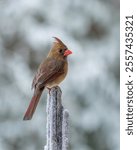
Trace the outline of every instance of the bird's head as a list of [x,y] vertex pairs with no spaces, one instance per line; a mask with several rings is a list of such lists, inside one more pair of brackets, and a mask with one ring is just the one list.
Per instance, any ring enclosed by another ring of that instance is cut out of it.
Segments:
[[53,46],[50,51],[48,55],[50,57],[58,58],[59,59],[65,59],[68,55],[72,54],[72,51],[68,50],[67,46],[58,38],[56,37],[54,37],[55,41],[54,40]]

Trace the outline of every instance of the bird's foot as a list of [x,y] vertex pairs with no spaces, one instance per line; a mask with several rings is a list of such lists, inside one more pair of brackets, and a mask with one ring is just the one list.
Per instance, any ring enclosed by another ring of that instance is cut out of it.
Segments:
[[60,93],[62,93],[61,88],[59,86],[55,86],[56,89],[60,91]]
[[49,88],[47,87],[49,94],[50,95],[51,88]]

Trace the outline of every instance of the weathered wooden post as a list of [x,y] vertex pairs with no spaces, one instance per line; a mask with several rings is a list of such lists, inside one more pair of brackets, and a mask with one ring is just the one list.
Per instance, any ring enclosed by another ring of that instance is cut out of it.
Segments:
[[63,108],[61,100],[61,95],[62,93],[60,88],[59,87],[55,87],[51,89],[50,94],[48,94],[47,107],[47,144],[44,149],[45,150],[68,150],[69,143],[68,134],[68,121],[69,115],[68,111]]

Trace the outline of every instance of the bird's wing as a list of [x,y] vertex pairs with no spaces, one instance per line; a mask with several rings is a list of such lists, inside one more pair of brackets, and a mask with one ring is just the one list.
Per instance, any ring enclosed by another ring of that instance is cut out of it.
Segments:
[[36,88],[36,87],[38,84],[39,88],[43,88],[46,84],[47,83],[54,80],[55,79],[60,75],[64,73],[64,62],[62,61],[58,61],[54,59],[49,59],[49,58],[47,59],[42,63],[41,64],[39,67],[38,71],[35,76],[33,80],[32,87],[32,88]]

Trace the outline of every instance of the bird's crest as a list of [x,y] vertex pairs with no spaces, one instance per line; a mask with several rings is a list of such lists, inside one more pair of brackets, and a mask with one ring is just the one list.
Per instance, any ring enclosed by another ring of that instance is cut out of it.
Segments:
[[59,43],[64,45],[64,44],[59,38],[55,37],[52,38],[54,38],[56,43]]

